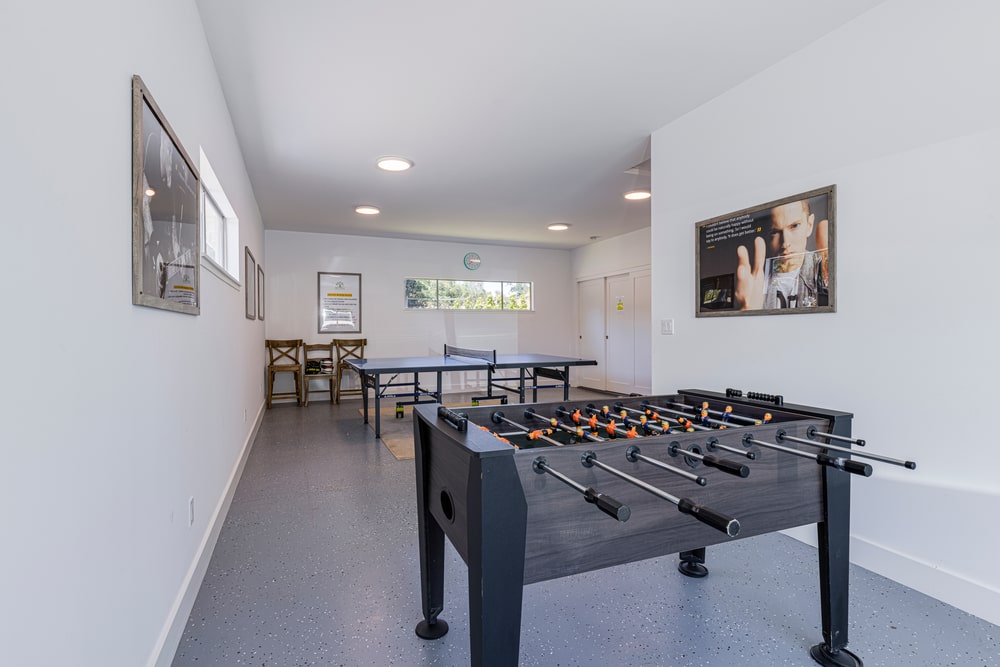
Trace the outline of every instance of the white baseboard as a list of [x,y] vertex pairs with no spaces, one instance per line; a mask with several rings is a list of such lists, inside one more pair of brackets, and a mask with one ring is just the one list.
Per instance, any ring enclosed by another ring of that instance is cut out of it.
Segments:
[[[933,564],[922,562],[914,558],[857,536],[851,536],[850,551],[852,563],[943,602],[995,625],[1000,625],[1000,592],[983,583],[979,583]],[[816,525],[810,525],[782,531],[785,534],[812,546],[817,547]]]
[[215,509],[194,560],[190,566],[156,644],[147,663],[147,667],[169,667],[172,663],[205,575],[226,517],[253,443],[261,423],[266,404],[262,402],[252,428],[246,439],[239,457],[228,480],[225,491]]
[[1000,625],[1000,592],[984,584],[973,581],[935,565],[918,561],[908,556],[856,536],[851,536],[851,561],[862,567],[996,625]]

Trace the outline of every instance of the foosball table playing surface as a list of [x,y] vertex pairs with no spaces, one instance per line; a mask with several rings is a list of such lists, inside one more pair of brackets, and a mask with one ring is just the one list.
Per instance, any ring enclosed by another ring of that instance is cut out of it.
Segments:
[[475,666],[515,666],[518,662],[523,585],[678,552],[680,572],[691,577],[706,576],[706,546],[809,524],[817,524],[823,642],[810,649],[811,657],[822,665],[862,665],[861,659],[848,650],[848,586],[851,477],[872,475],[871,461],[914,469],[914,463],[867,452],[864,441],[851,436],[851,413],[786,403],[781,396],[728,391],[680,390],[676,394],[589,401],[474,407],[455,410],[434,404],[415,408],[414,433],[423,617],[415,631],[426,640],[441,637],[449,629],[443,618],[444,540],[446,535],[468,566],[471,664]]

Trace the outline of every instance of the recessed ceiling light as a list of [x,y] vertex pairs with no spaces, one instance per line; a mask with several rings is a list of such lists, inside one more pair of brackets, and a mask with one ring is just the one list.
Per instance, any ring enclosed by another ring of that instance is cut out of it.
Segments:
[[360,205],[355,208],[355,212],[359,214],[366,215],[376,215],[380,213],[380,209],[374,206],[366,205]]
[[564,231],[568,229],[571,225],[564,223],[554,223],[547,226],[547,229],[553,231]]
[[380,157],[376,162],[377,167],[383,170],[394,172],[405,171],[409,169],[413,166],[413,162],[405,158],[392,156]]
[[648,190],[633,190],[635,191],[630,191],[624,194],[624,198],[628,200],[643,200],[651,198],[651,192]]

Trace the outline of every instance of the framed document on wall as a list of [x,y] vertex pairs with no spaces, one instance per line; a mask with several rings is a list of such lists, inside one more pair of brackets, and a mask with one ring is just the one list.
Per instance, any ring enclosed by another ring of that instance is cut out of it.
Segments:
[[361,333],[361,273],[338,273],[318,272],[318,333]]

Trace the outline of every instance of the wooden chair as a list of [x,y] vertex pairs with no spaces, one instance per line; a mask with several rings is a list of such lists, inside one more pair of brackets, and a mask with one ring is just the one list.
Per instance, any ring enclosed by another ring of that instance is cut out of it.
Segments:
[[[296,398],[298,405],[302,406],[301,378],[302,374],[301,351],[303,344],[302,339],[290,340],[269,340],[264,341],[268,352],[267,381],[267,407],[271,408],[273,398]],[[296,391],[275,393],[273,389],[275,374],[284,372],[293,373]]]
[[359,377],[359,387],[355,389],[342,389],[342,380],[345,372],[354,373],[353,369],[345,362],[351,359],[363,359],[367,338],[360,339],[334,339],[332,343],[337,352],[335,389],[335,402],[339,404],[342,395],[362,395],[365,389]]
[[[303,346],[304,356],[303,361],[305,365],[303,375],[304,406],[309,406],[310,393],[321,393],[328,392],[331,404],[335,401],[334,381],[337,377],[334,347],[332,343],[325,344],[307,344]],[[310,386],[314,381],[325,381],[328,389],[318,390],[312,390]],[[310,360],[321,364],[320,372],[310,372]],[[322,364],[325,360],[329,364]]]

